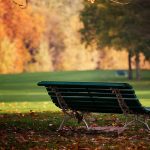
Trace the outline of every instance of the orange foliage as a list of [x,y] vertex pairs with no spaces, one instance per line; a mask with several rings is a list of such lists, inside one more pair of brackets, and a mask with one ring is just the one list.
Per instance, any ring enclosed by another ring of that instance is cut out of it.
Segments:
[[[44,25],[43,18],[38,14],[33,14],[31,10],[32,9],[28,7],[27,9],[22,9],[18,6],[14,4],[11,0],[0,0],[0,27],[1,25],[0,32],[0,39],[1,39],[5,36],[7,36],[13,44],[14,42],[15,44],[17,49],[17,53],[11,55],[17,55],[15,63],[18,71],[16,72],[21,72],[24,70],[25,64],[26,64],[30,61],[31,57],[31,55],[36,48],[39,44],[40,36],[42,35],[43,31],[43,23]],[[4,57],[2,56],[0,56],[0,57]]]
[[[79,13],[83,6],[82,1],[71,1],[67,3],[67,0],[48,0],[40,1],[34,0],[30,1],[30,5],[24,9],[21,8],[25,5],[26,0],[0,0],[0,73],[17,73],[25,71],[38,71],[61,70],[73,70],[96,69],[94,68],[103,69],[128,69],[127,57],[128,59],[128,54],[124,51],[119,52],[112,49],[106,49],[100,52],[96,50],[96,47],[91,47],[92,51],[85,48],[84,44],[80,44],[80,36],[78,31],[82,25],[79,19]],[[143,56],[140,57],[141,64],[141,68],[150,69],[150,63],[145,61]],[[84,0],[92,3],[97,0]],[[133,67],[135,67],[134,59],[133,57],[132,62]],[[122,58],[124,60],[122,63]]]

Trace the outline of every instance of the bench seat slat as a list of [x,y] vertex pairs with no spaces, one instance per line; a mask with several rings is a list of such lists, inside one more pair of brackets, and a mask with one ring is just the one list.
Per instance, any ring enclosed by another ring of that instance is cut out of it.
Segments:
[[[74,103],[75,104],[71,103],[68,102],[67,104],[69,104],[67,105],[73,107],[71,108],[75,107],[79,107],[80,109],[80,107],[93,108],[91,107],[96,108],[100,108],[98,109],[106,108],[104,109],[111,108],[120,109],[119,105],[112,103],[108,103],[110,105],[106,105],[107,103],[106,104],[104,103],[97,103],[97,105],[94,105],[94,104],[90,102],[84,103],[80,102],[82,103],[76,103],[78,104]],[[129,108],[136,109],[141,109],[141,107],[139,106],[131,106],[133,105],[129,106]]]
[[95,87],[93,88],[98,87],[96,88],[100,87],[104,87],[109,88],[107,87],[111,88],[109,87],[116,88],[121,88],[119,89],[123,88],[127,88],[125,87],[132,89],[132,86],[128,85],[130,84],[124,83],[114,83],[98,82],[66,82],[60,81],[62,82],[56,81],[58,82],[54,81],[42,81],[37,84],[40,86],[47,86],[45,87],[52,86],[67,87],[71,88],[72,87],[77,87],[79,88],[84,87],[88,88],[86,87]]
[[[99,100],[91,101],[90,99],[80,100],[81,101],[67,99],[65,100],[68,105],[77,105],[79,107],[82,105],[91,107],[91,106],[95,107],[99,106],[99,108],[101,108],[105,106],[110,107],[110,106],[113,107],[120,107],[118,101],[115,100],[111,101],[113,100],[102,101],[104,100]],[[126,101],[127,104],[130,109],[137,108],[141,108],[141,104],[137,101]],[[56,97],[52,98],[54,103],[57,104],[58,102]]]
[[[112,89],[103,89],[105,88],[99,89],[95,89],[89,88],[91,89],[83,88],[59,88],[59,92],[87,92],[91,93],[89,92],[100,93],[112,93]],[[124,93],[133,94],[135,93],[133,89],[120,89],[120,93],[123,93],[126,94]],[[51,87],[47,87],[47,91],[51,92],[52,91]]]
[[[71,105],[68,103],[70,109],[75,110],[82,111],[84,110],[85,112],[85,110],[89,112],[96,112],[111,113],[119,113],[117,112],[122,113],[122,109],[121,111],[120,107],[115,106],[117,107],[104,107],[102,104],[102,107],[98,106],[94,106],[90,105],[91,106],[81,105],[75,105],[73,104]],[[139,107],[132,107],[131,110],[132,108],[132,113],[146,113],[146,112],[143,108]],[[58,103],[54,105],[58,106],[56,107],[59,107],[59,104]]]
[[[105,108],[103,107],[108,108],[116,108],[120,109],[119,105],[115,105],[111,103],[97,103],[95,106],[93,103],[88,103],[88,101],[85,105],[85,103],[80,103],[76,104],[70,103],[68,101],[68,106],[73,107],[71,108],[78,107],[79,110],[81,107],[91,108],[91,107],[95,108],[99,108],[100,109]],[[139,106],[129,106],[129,109],[133,109],[131,110],[135,109],[133,110],[137,109],[141,109],[141,107]],[[107,105],[105,104],[110,105],[111,105],[113,106],[105,107]],[[58,103],[54,102],[56,105],[60,105]],[[101,106],[96,106],[96,105],[100,105]]]
[[[112,108],[107,108],[101,107],[103,108],[89,107],[81,106],[83,107],[73,106],[75,105],[68,107],[73,110],[79,111],[90,112],[95,112],[110,113],[119,113],[117,112],[122,113],[121,109],[119,107],[117,108],[118,107]],[[54,104],[58,107],[59,107],[59,104]]]
[[[108,105],[109,108],[109,105],[112,105],[112,107],[115,106],[119,106],[118,102],[114,101],[92,101],[94,102],[86,100],[84,101],[74,101],[66,100],[67,105],[69,103],[70,104],[74,104],[78,105],[83,104],[86,106],[86,105],[90,105],[88,106],[92,105],[96,106],[97,105],[102,105],[98,107],[101,107],[103,105]],[[128,107],[133,107],[131,106],[136,107],[141,107],[141,106],[138,102],[134,103],[136,102],[129,102],[131,103],[126,102],[128,103]],[[57,100],[55,99],[53,99],[53,102],[57,103]]]
[[[63,96],[79,96],[83,97],[87,96],[92,97],[105,97],[103,96],[110,97],[116,97],[116,95],[112,93],[99,93],[91,92],[93,93],[81,92],[83,93],[79,92],[81,93],[77,92],[61,92],[60,94]],[[135,94],[122,94],[122,97],[125,98],[136,98]],[[51,96],[55,96],[55,93],[53,92],[49,92],[47,93]]]
[[[78,102],[81,101],[85,101],[83,100],[88,101],[114,101],[118,102],[117,98],[115,97],[87,97],[73,96],[64,96],[66,97],[61,97],[65,100],[74,101]],[[139,99],[135,98],[124,98],[125,101],[136,101]],[[52,99],[55,99],[53,98],[57,99],[57,97],[55,96],[51,96]]]

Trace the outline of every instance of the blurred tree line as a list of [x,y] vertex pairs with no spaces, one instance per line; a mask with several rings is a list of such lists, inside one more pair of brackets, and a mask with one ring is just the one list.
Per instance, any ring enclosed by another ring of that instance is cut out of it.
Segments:
[[[150,1],[148,0],[135,0],[131,1],[126,5],[119,5],[117,1],[100,0],[96,0],[92,5],[90,4],[86,1],[84,2],[84,6],[85,6],[81,13],[81,21],[82,21],[84,25],[82,29],[80,30],[82,35],[82,40],[88,45],[96,44],[98,49],[101,50],[105,48],[106,47],[113,47],[118,50],[122,50],[126,49],[128,53],[129,76],[129,80],[133,78],[132,71],[132,65],[131,60],[133,56],[135,56],[136,70],[136,79],[139,80],[140,78],[140,52],[144,55],[147,60],[150,60],[150,5]],[[121,60],[119,61],[123,61],[125,60]]]
[[[136,12],[138,15],[138,10],[134,12],[133,6],[130,8],[126,8],[130,6],[120,7],[116,6],[103,0],[98,0],[93,4],[87,3],[80,0],[44,0],[42,1],[30,0],[28,6],[23,9],[16,4],[11,0],[0,0],[0,67],[0,73],[18,73],[32,71],[43,71],[66,70],[104,69],[127,69],[127,55],[130,49],[125,46],[130,45],[130,40],[137,36],[136,30],[132,24],[132,19]],[[139,48],[132,47],[131,52],[131,61],[132,66],[136,66],[135,60],[137,59],[136,54],[138,48],[138,57],[141,61],[141,68],[150,68],[148,61],[145,62],[145,58],[149,58],[147,54],[148,50],[140,47],[145,46],[146,42],[141,42],[149,39],[148,32],[145,25],[144,28],[137,28],[138,31],[141,30],[140,37],[133,40],[132,45],[138,43]],[[85,43],[81,43],[81,36],[90,46],[87,48]],[[132,8],[133,10],[133,17],[128,10]],[[133,37],[130,36],[129,32],[135,32]],[[123,23],[128,25],[123,28],[121,27]],[[140,18],[140,25],[144,26]],[[118,52],[114,49],[118,49],[123,50]],[[147,13],[143,11],[144,18]],[[126,19],[124,19],[123,15],[126,15]],[[122,28],[122,32],[117,32],[121,29]],[[82,31],[80,35],[79,29]],[[128,18],[128,13],[131,18]],[[80,17],[80,12],[82,9],[81,15]],[[126,21],[124,23],[120,20]],[[121,40],[123,36],[124,41]],[[136,23],[136,17],[135,20],[135,25]]]

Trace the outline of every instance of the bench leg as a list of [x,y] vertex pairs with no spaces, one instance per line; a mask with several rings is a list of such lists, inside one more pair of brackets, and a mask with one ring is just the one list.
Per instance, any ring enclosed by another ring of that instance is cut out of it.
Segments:
[[126,115],[126,121],[124,126],[123,127],[124,129],[128,126],[132,124],[136,121],[135,117],[134,120],[128,122],[128,117]]
[[150,128],[147,122],[147,118],[145,117],[144,116],[144,121],[138,120],[139,122],[145,125],[145,126],[148,130],[149,132],[150,130]]
[[[65,113],[64,116],[64,117],[57,131],[63,130],[62,129],[63,127],[65,122],[71,118],[75,118],[75,116],[70,114],[70,115]],[[82,120],[88,130],[89,130],[89,127],[87,122],[83,116]]]
[[89,127],[84,117],[82,120],[85,124],[88,131],[89,129]]
[[70,116],[64,115],[64,117],[57,131],[63,130],[62,129],[63,127],[65,122],[70,118]]
[[139,120],[139,116],[137,115],[133,118],[135,119],[129,122],[127,120],[127,115],[126,118],[126,122],[123,128],[125,129],[126,127],[136,122],[139,122],[145,125],[145,126],[148,130],[149,132],[150,130],[150,128],[147,122],[147,119],[144,115],[144,120],[143,122],[140,118]]

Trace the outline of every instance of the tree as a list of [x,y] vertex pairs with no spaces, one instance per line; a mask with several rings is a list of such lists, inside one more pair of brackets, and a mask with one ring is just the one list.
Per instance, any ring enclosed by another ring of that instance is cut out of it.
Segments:
[[[1,15],[0,20],[0,24],[2,32],[0,34],[0,40],[5,41],[6,41],[5,37],[6,37],[8,42],[7,44],[10,44],[10,48],[13,44],[15,48],[15,53],[14,50],[10,51],[9,55],[16,55],[16,57],[14,56],[15,60],[16,58],[15,65],[15,72],[20,72],[25,71],[26,67],[29,63],[33,61],[33,53],[35,53],[37,48],[39,44],[40,36],[42,35],[43,31],[43,18],[37,13],[33,14],[31,8],[29,7],[26,9],[20,9],[20,7],[16,7],[12,1],[10,0],[0,0],[0,13]],[[7,63],[3,61],[9,61],[5,59],[4,58],[2,63],[1,61],[1,65]],[[5,50],[1,47],[0,51],[4,51]],[[5,57],[9,60],[9,56]],[[14,65],[13,62],[9,65]],[[7,71],[10,73],[10,70]],[[1,57],[3,57],[3,55],[0,56]],[[5,73],[7,73],[6,71],[5,69]],[[4,53],[7,54],[9,53]]]
[[62,55],[64,51],[65,47],[64,41],[65,37],[63,31],[62,32],[60,21],[61,23],[60,17],[55,14],[57,13],[54,13],[54,10],[48,17],[47,22],[46,20],[47,27],[46,31],[46,35],[48,43],[49,49],[50,52],[52,57],[51,57],[54,70],[61,70],[62,66],[61,67],[62,63]]
[[[129,52],[129,79],[133,78],[132,77],[131,69],[131,58],[134,54],[136,56],[137,68],[137,79],[139,79],[139,54],[141,52],[148,58],[149,58],[149,54],[147,54],[146,50],[145,52],[146,46],[149,47],[149,38],[147,38],[147,34],[141,34],[140,30],[142,30],[141,24],[146,27],[148,25],[147,24],[143,22],[147,22],[149,15],[149,10],[144,4],[139,10],[138,6],[140,2],[141,1],[137,0],[133,3],[129,4],[130,5],[118,6],[117,4],[108,2],[109,1],[102,0],[98,0],[93,4],[92,5],[87,2],[84,3],[85,5],[84,9],[81,12],[81,20],[83,23],[83,27],[80,31],[82,35],[82,40],[88,44],[86,45],[96,44],[99,49],[106,47],[113,47],[120,50],[125,49]],[[146,9],[146,11],[145,11],[141,13],[141,11]],[[144,20],[143,16],[145,16]]]

